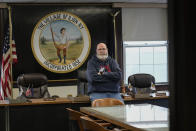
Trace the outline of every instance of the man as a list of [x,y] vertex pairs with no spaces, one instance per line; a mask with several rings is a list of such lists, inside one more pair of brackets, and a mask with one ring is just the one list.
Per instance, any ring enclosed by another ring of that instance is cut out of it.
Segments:
[[108,51],[107,47],[105,43],[100,43],[97,45],[96,54],[96,55],[91,58],[88,62],[87,66],[87,70],[88,88],[88,93],[90,97],[91,101],[102,98],[115,98],[121,100],[123,103],[123,99],[121,98],[120,91],[120,82],[122,73],[120,68],[116,61],[109,56],[108,55]]
[[59,45],[55,44],[55,48],[57,49],[57,55],[59,59],[59,63],[61,63],[62,58],[61,60],[61,54],[60,53],[62,49],[63,51],[64,64],[66,64],[66,51],[69,45],[69,38],[70,40],[68,33],[66,31],[66,27],[65,29],[64,27],[60,29],[60,35],[57,35],[54,31],[53,33],[57,38],[58,39],[60,44]]

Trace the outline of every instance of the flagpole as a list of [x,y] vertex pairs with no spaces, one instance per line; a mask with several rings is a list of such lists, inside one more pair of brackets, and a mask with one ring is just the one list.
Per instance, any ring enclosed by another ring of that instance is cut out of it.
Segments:
[[[115,44],[114,42],[115,46],[115,58],[118,63],[118,59],[117,55],[118,57],[117,53],[118,55],[117,48],[117,43],[116,30],[116,16],[121,12],[119,11],[115,12],[113,15],[111,12],[111,16],[113,16],[113,22],[114,36],[114,40]],[[122,78],[121,83],[121,87],[124,91],[125,90],[124,81]],[[123,93],[124,93],[124,92],[123,91]]]
[[[11,8],[12,7],[8,6],[9,16],[9,27],[10,35],[9,33],[10,37],[9,43],[10,45],[10,54],[12,54],[12,32],[13,34],[12,29],[12,21],[11,17],[12,19],[11,14]],[[12,66],[13,60],[12,55],[10,55],[11,59],[10,65],[10,69],[11,73],[10,72],[11,76],[10,74],[11,78],[11,98],[13,98],[13,81],[12,70]]]
[[113,16],[113,23],[114,33],[114,37],[115,51],[115,58],[118,62],[117,51],[117,44],[116,31],[116,20],[115,22],[116,17],[119,13],[121,11],[118,11],[113,14],[111,12],[111,16]]
[[[118,63],[118,59],[117,55],[118,57],[117,53],[118,55],[117,48],[117,42],[116,29],[116,16],[121,12],[119,11],[115,12],[113,15],[111,12],[111,16],[113,16],[113,21],[114,35],[115,49],[115,58]],[[125,88],[124,81],[122,78],[121,83],[121,92],[124,93],[125,93]]]

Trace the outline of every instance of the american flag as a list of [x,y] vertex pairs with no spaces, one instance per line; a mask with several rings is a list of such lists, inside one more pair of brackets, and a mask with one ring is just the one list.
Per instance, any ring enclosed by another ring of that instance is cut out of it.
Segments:
[[[11,98],[12,96],[12,82],[11,84],[12,78],[12,71],[11,69],[12,63],[16,63],[17,61],[16,49],[15,42],[13,38],[13,34],[10,34],[10,27],[9,23],[7,23],[3,45],[2,63],[1,66],[1,77],[0,94],[0,100],[3,100],[7,98]],[[10,35],[12,35],[12,40],[10,40]],[[10,48],[10,45],[12,45],[12,48]]]

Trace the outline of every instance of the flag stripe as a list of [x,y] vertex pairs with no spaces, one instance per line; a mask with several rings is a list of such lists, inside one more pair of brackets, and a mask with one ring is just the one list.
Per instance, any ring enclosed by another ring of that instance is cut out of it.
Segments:
[[12,57],[13,63],[17,63],[17,59],[16,48],[15,40],[12,40]]
[[[13,64],[17,62],[16,45],[14,39],[13,34],[9,34],[13,32],[11,30],[12,24],[6,23],[7,24],[6,29],[5,35],[3,43],[3,51],[1,67],[1,77],[0,94],[0,100],[3,100],[7,98],[11,98],[12,94],[12,64]],[[10,40],[10,39],[12,35],[12,40]]]

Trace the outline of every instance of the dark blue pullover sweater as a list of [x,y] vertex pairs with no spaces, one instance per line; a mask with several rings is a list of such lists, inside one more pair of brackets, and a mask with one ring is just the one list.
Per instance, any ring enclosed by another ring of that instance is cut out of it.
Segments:
[[[115,60],[110,57],[109,57],[104,61],[103,61],[99,59],[95,56],[93,56],[88,62],[87,66],[87,70],[88,88],[88,94],[92,93],[93,92],[111,92],[116,93],[120,91],[120,82],[122,74],[120,69],[119,66]],[[104,72],[102,75],[98,75],[98,73],[101,68],[105,71]]]

